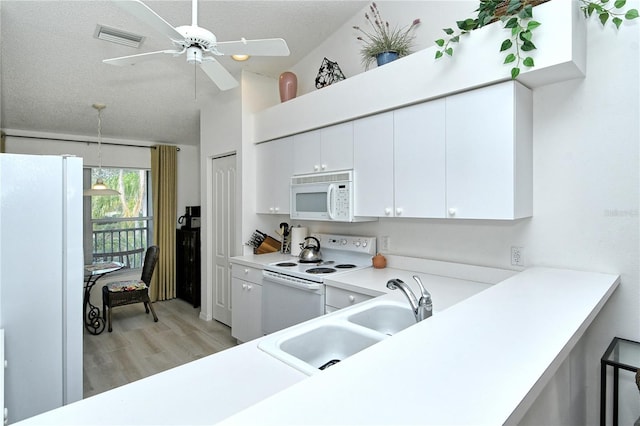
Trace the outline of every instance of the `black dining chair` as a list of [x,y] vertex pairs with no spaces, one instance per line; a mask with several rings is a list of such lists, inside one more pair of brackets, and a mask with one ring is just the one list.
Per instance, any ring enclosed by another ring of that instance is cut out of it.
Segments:
[[143,303],[147,314],[151,311],[155,323],[158,319],[149,296],[149,291],[151,283],[151,279],[158,260],[159,252],[159,246],[149,246],[146,252],[143,265],[141,278],[138,280],[116,281],[108,283],[102,287],[103,307],[103,314],[104,318],[108,323],[108,331],[112,333],[112,308],[135,303]]

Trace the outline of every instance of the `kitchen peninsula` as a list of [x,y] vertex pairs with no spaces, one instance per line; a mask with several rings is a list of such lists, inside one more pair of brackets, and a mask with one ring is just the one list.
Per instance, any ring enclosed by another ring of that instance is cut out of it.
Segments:
[[[516,423],[523,417],[542,389],[563,362],[619,284],[619,277],[615,275],[535,267],[519,273],[459,264],[459,278],[469,291],[472,276],[479,273],[488,280],[503,280],[493,285],[479,284],[478,293],[461,301],[434,291],[434,316],[352,356],[328,370],[310,377],[258,349],[259,339],[31,418],[17,424],[51,424],[68,425],[111,424],[306,424],[312,421],[318,424],[408,424],[493,424]],[[408,280],[417,271],[425,283],[452,280],[441,275],[452,266],[444,262],[392,258],[387,269],[366,269],[342,275],[330,285],[382,292],[387,279],[393,276]],[[273,260],[273,255],[243,257],[239,261],[255,267]],[[317,410],[318,401],[322,401],[323,410]],[[381,296],[397,298],[398,293]],[[429,267],[419,268],[425,261]],[[418,269],[430,269],[431,274]],[[323,321],[326,316],[311,321]]]
[[[434,316],[354,355],[324,372],[308,377],[258,349],[258,339],[156,375],[26,420],[19,424],[214,424],[350,424],[501,424],[518,422],[565,359],[619,284],[619,277],[615,275],[533,267],[503,280],[445,309],[437,310]],[[382,288],[388,276],[409,277],[414,271],[395,269],[390,262],[388,269],[367,269],[341,275],[336,285],[359,286],[373,281]],[[420,271],[424,284],[439,277]],[[326,316],[311,321],[323,321]]]

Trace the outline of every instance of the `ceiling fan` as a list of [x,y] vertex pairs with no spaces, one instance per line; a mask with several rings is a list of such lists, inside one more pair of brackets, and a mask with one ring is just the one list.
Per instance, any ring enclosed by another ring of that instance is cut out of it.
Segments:
[[186,53],[186,61],[191,64],[198,64],[209,78],[222,90],[228,90],[238,86],[237,80],[216,60],[214,56],[231,55],[274,56],[288,56],[290,52],[285,40],[279,38],[251,40],[242,39],[237,41],[218,42],[216,36],[211,32],[197,25],[197,0],[192,0],[192,24],[181,26],[175,28],[146,5],[139,0],[115,0],[117,5],[132,15],[166,36],[171,40],[175,48],[103,60],[104,63],[114,65],[131,65],[163,55],[169,54],[175,57]]

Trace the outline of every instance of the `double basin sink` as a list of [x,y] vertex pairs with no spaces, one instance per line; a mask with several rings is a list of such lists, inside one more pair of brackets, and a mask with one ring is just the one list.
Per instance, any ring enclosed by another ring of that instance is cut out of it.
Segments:
[[390,300],[373,299],[347,309],[335,312],[277,332],[262,339],[258,346],[263,351],[306,374],[312,375],[366,348],[375,344],[416,323],[415,315],[408,305]]

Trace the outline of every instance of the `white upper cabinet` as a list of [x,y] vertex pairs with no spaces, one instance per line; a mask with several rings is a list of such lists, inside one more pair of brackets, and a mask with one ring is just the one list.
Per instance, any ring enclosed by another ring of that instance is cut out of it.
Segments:
[[292,148],[293,152],[293,174],[306,174],[321,171],[321,158],[320,135],[320,130],[314,130],[312,131],[306,132],[294,135]]
[[306,174],[310,173],[331,171],[353,169],[353,122],[347,122],[299,134],[293,135],[293,142],[294,174]]
[[354,177],[355,199],[354,211],[356,216],[384,217],[393,215],[394,202],[393,197],[394,174],[393,159],[394,155],[393,150],[393,112],[387,112],[363,118],[354,121]]
[[391,215],[397,217],[426,218],[443,218],[445,213],[445,106],[445,99],[437,100],[399,109],[394,111],[394,160],[393,164],[394,184],[394,207]]
[[446,193],[447,217],[469,219],[514,219],[532,216],[532,92],[517,82],[509,81],[504,83],[473,90],[446,98]]
[[328,171],[343,170],[349,170],[353,168],[353,121],[343,123],[320,129],[321,143],[321,163]]
[[293,173],[292,137],[286,137],[269,142],[263,143],[256,146],[256,186],[257,190],[256,199],[256,213],[284,214],[289,214],[290,210],[290,179]]
[[361,118],[356,120],[258,145],[257,174],[258,178],[257,213],[289,213],[289,182],[291,175],[350,169],[354,169],[354,216],[371,217],[443,218],[512,220],[532,216],[532,92],[517,81],[508,81],[455,95]]

